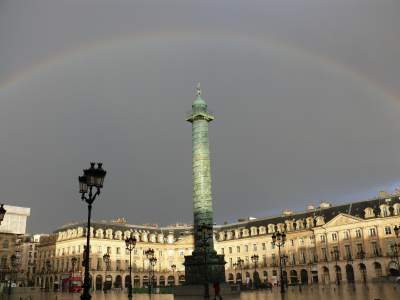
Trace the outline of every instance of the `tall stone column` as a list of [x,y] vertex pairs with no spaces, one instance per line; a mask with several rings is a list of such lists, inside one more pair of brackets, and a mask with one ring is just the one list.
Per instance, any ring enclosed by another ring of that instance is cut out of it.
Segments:
[[218,282],[225,282],[224,262],[224,256],[218,255],[214,249],[213,238],[213,234],[211,233],[204,235],[199,229],[204,225],[213,226],[213,214],[212,199],[211,178],[210,155],[208,133],[208,125],[214,118],[207,108],[206,102],[202,99],[201,94],[200,86],[197,87],[197,96],[192,105],[192,111],[187,121],[192,123],[192,162],[193,196],[194,230],[194,250],[191,256],[185,256],[185,263],[186,283],[191,284],[203,284],[206,277],[209,282],[220,281]]

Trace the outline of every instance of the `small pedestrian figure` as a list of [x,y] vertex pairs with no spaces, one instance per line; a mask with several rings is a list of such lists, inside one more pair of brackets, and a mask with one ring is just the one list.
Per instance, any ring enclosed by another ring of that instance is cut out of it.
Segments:
[[217,296],[219,300],[222,300],[222,296],[220,294],[220,286],[219,282],[214,282],[213,286],[214,290],[214,300],[218,299],[217,298]]

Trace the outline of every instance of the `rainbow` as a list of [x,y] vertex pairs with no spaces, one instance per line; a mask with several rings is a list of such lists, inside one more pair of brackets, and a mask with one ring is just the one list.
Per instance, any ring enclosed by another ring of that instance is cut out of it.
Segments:
[[180,40],[194,40],[201,39],[210,40],[214,39],[219,41],[224,40],[250,44],[257,47],[277,50],[284,55],[295,56],[302,58],[311,60],[323,66],[336,73],[342,74],[348,77],[352,80],[360,82],[364,85],[366,89],[370,89],[377,93],[394,102],[399,103],[400,97],[390,92],[380,83],[371,79],[359,72],[330,58],[311,52],[297,46],[268,37],[257,35],[250,36],[242,34],[230,32],[197,33],[181,31],[181,32],[162,31],[139,34],[131,34],[118,36],[111,39],[106,39],[90,43],[82,44],[72,49],[68,49],[46,59],[33,64],[21,71],[14,73],[6,79],[0,82],[0,93],[5,90],[17,86],[21,83],[30,79],[51,68],[61,65],[79,55],[84,54],[89,54],[101,49],[109,47],[120,47],[127,43],[134,43],[138,45],[152,41],[162,40],[169,41],[173,39]]

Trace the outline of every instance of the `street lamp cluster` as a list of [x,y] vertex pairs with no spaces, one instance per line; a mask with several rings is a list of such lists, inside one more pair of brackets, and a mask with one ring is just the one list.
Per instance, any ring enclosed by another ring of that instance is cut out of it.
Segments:
[[[399,258],[400,244],[396,243],[398,242],[396,240],[391,246],[392,253],[395,259],[396,259],[397,269],[399,272],[400,270],[400,263]],[[398,239],[400,231],[400,226],[395,225],[394,227],[394,231],[396,236],[396,239]]]
[[244,260],[239,257],[238,256],[237,262],[232,265],[236,268],[239,268],[241,272],[241,287],[243,284],[243,272]]
[[338,262],[340,258],[340,254],[338,249],[336,248],[331,251],[331,256],[335,261],[335,266],[336,280],[336,284],[339,285],[340,285],[340,273],[338,265]]
[[275,235],[275,232],[272,236],[272,243],[273,245],[278,247],[279,264],[280,272],[280,290],[282,294],[285,293],[284,285],[283,270],[283,258],[281,255],[281,247],[284,247],[286,240],[286,235],[285,233],[277,232]]
[[150,248],[144,252],[149,262],[149,276],[148,289],[148,293],[151,294],[152,292],[152,288],[154,284],[154,269],[157,262],[157,258],[155,257],[155,253],[154,249]]
[[107,279],[107,272],[110,268],[110,266],[111,262],[109,253],[108,252],[103,255],[103,260],[105,264],[105,276],[104,285],[103,289],[104,293],[107,293],[107,290],[110,288],[106,285],[108,284]]
[[132,252],[136,245],[136,238],[131,236],[132,237],[127,237],[125,240],[126,246],[126,250],[130,251],[129,252],[129,278],[128,297],[130,299],[132,299],[132,258]]
[[90,229],[91,215],[92,205],[96,198],[100,193],[100,191],[103,186],[104,179],[106,175],[106,171],[102,167],[102,163],[97,163],[97,167],[95,167],[96,163],[92,162],[90,168],[83,170],[83,176],[79,177],[79,188],[81,195],[81,199],[88,204],[88,213],[87,230],[86,234],[87,238],[86,244],[86,248],[84,260],[84,265],[85,269],[84,276],[83,292],[81,296],[81,300],[91,300],[90,289],[89,259],[90,255],[89,253],[90,245]]

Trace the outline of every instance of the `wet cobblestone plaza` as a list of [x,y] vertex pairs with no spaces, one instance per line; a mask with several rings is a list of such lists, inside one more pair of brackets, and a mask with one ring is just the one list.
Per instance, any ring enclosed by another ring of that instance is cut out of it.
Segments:
[[[275,288],[271,291],[260,291],[242,292],[240,298],[223,298],[227,300],[317,300],[391,300],[400,298],[400,285],[386,283],[384,284],[369,284],[367,287],[361,284],[357,285],[345,285],[338,287],[333,285],[329,286],[320,286],[306,287],[301,290],[297,287],[290,287],[283,297],[279,292],[279,288]],[[31,294],[15,294],[10,297],[3,295],[1,299],[24,300],[37,300],[41,299],[48,300],[80,300],[80,294],[54,293],[35,293]],[[92,300],[123,300],[128,299],[126,293],[119,291],[109,293],[105,294],[100,292],[92,293]],[[135,294],[133,299],[140,300],[174,300],[173,295],[160,295],[154,294],[150,296],[146,294]],[[212,295],[210,299],[214,299]]]

